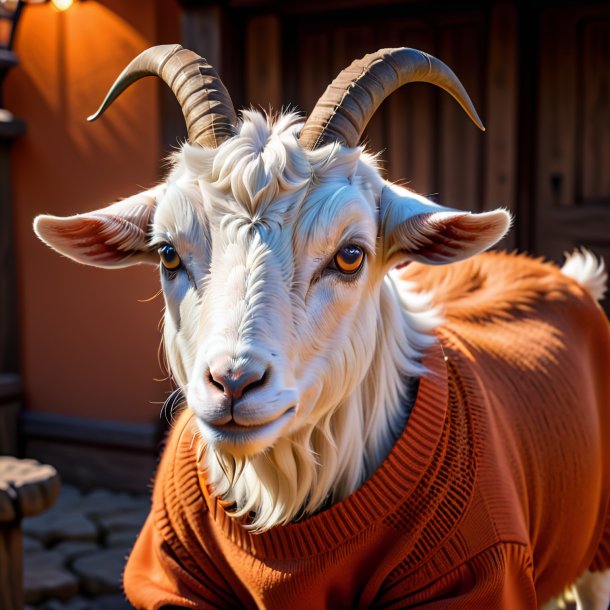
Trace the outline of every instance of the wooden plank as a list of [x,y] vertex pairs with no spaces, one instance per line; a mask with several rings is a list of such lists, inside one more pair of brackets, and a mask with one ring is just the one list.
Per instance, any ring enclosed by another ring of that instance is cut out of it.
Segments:
[[13,524],[0,524],[0,609],[5,610],[20,610],[24,609],[23,574],[23,538],[21,526],[18,522]]
[[[349,26],[338,26],[333,31],[333,47],[332,52],[333,78],[342,70],[348,66],[355,60],[377,50],[375,36],[375,28],[371,25],[351,25]],[[385,146],[383,128],[383,109],[379,109],[373,116],[362,136],[361,142],[365,144],[368,150],[375,153],[382,151]]]
[[576,91],[576,29],[574,25],[574,14],[570,11],[550,9],[542,13],[539,79],[539,98],[537,112],[539,120],[538,141],[539,146],[537,188],[538,225],[544,224],[546,211],[558,206],[569,206],[575,203],[575,168],[577,100]]
[[20,401],[13,399],[13,400],[0,403],[0,455],[9,455],[16,456],[18,453],[18,421],[21,408]]
[[223,16],[221,7],[215,5],[197,6],[186,5],[183,9],[181,21],[182,42],[183,46],[197,53],[206,59],[218,71],[222,72],[222,20]]
[[577,194],[579,202],[610,203],[610,172],[608,166],[610,153],[610,20],[587,21],[581,25],[580,47],[578,57],[582,58],[577,69],[580,84],[579,91],[581,101],[578,122],[582,129],[579,148],[580,152],[577,156],[580,192]]
[[281,24],[278,15],[270,15],[253,16],[248,22],[246,28],[246,43],[245,66],[246,97],[247,103],[267,109],[271,107],[275,110],[280,110],[283,103],[282,81],[281,77],[282,71]]
[[185,2],[182,9],[181,18],[181,24],[182,46],[195,52],[207,60],[216,69],[230,95],[237,110],[244,105],[243,50],[243,43],[244,33],[241,28],[242,22],[230,19],[223,7],[217,4],[211,4],[199,5]]
[[306,115],[310,114],[319,98],[323,93],[334,77],[328,58],[330,57],[331,41],[329,30],[325,28],[300,28],[298,36],[298,47],[296,60],[298,69],[290,75],[293,81],[294,90],[297,92],[294,101]]
[[10,181],[10,139],[1,139],[0,144],[0,313],[0,372],[17,372],[19,368],[19,351],[16,258],[15,251],[13,214]]
[[539,121],[533,109],[537,108],[537,91],[539,44],[540,31],[539,26],[539,7],[523,3],[517,7],[519,46],[518,59],[517,124],[516,198],[517,216],[511,231],[515,236],[516,248],[534,253],[536,207],[537,203],[536,184],[536,137]]
[[[187,139],[186,125],[182,112],[175,96],[168,86],[160,86],[160,103],[159,107],[160,117],[160,132],[161,138],[160,147],[161,151],[160,158],[165,158],[174,151],[179,144]],[[177,2],[165,2],[157,0],[156,4],[157,16],[157,44],[171,44],[181,40],[180,23],[181,10]],[[166,168],[160,166],[160,176],[162,180]]]
[[610,179],[607,173],[607,158],[610,151],[610,127],[607,122],[610,111],[610,71],[608,65],[610,58],[610,7],[606,4],[585,4],[544,9],[541,13],[540,60],[538,117],[539,127],[538,131],[536,196],[536,251],[557,260],[562,259],[561,252],[584,244],[597,254],[607,254],[610,250]]
[[[409,187],[425,195],[435,194],[435,165],[434,158],[436,141],[435,108],[435,91],[431,85],[414,83],[395,91],[387,101],[385,111],[387,149],[385,156],[388,161],[388,170],[389,178],[394,181],[406,181]],[[429,24],[423,21],[410,21],[388,28],[389,46],[395,47],[408,46],[435,55],[434,40],[434,33]]]
[[[481,167],[482,135],[455,101],[450,96],[443,94],[440,101],[439,142],[438,148],[440,161],[438,185],[440,202],[451,207],[470,210],[480,210],[481,192]],[[438,53],[439,58],[449,65],[461,81],[476,107],[481,111],[481,64],[482,60],[481,45],[481,30],[476,23],[449,21],[441,26]]]
[[[517,145],[517,98],[518,94],[517,55],[517,21],[516,6],[508,3],[498,3],[492,8],[488,40],[488,62],[486,80],[486,103],[487,112],[484,120],[487,130],[484,139],[484,153],[485,159],[483,209],[487,210],[502,206],[516,213],[516,193],[517,171],[516,165]],[[516,245],[516,232],[511,232],[501,246],[512,250]]]

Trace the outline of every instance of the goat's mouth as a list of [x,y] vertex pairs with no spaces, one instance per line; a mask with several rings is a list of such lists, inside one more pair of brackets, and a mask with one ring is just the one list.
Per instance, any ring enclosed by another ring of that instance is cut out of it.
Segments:
[[260,452],[270,447],[296,413],[296,405],[291,405],[279,414],[267,421],[248,424],[237,421],[233,418],[223,423],[215,424],[205,421],[202,417],[197,417],[197,421],[204,440],[209,445],[230,450],[237,450],[241,453],[251,454]]

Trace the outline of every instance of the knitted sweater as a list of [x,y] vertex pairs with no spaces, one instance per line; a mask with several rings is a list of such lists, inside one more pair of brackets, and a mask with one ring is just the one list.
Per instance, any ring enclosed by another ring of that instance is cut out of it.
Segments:
[[446,321],[438,331],[438,343],[424,358],[430,372],[421,381],[415,403],[405,429],[383,464],[360,489],[333,507],[295,523],[252,535],[224,512],[222,502],[211,496],[197,464],[195,425],[189,409],[180,416],[168,442],[155,483],[152,510],[128,561],[124,579],[127,596],[137,608],[156,609],[166,607],[299,609],[390,608],[534,610],[586,570],[610,568],[610,442],[602,436],[610,430],[610,337],[607,320],[590,296],[551,265],[512,255],[482,255],[464,263],[434,268],[412,265],[403,274],[425,289],[435,288],[445,304]]

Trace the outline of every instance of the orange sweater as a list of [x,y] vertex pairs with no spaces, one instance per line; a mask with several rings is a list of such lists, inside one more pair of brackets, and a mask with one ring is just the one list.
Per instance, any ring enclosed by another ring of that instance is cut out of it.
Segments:
[[251,535],[225,513],[220,502],[211,498],[197,466],[194,423],[188,410],[179,417],[163,457],[155,485],[152,511],[136,543],[125,572],[125,591],[136,608],[155,609],[165,607],[301,609],[390,608],[533,610],[588,569],[610,568],[610,443],[601,437],[610,431],[610,338],[608,323],[598,306],[572,281],[562,276],[556,268],[521,256],[484,255],[460,264],[434,268],[411,265],[403,274],[423,287],[438,289],[446,308],[446,323],[438,330],[439,343],[425,358],[430,372],[420,383],[417,399],[404,431],[381,467],[359,490],[340,503],[303,521]]

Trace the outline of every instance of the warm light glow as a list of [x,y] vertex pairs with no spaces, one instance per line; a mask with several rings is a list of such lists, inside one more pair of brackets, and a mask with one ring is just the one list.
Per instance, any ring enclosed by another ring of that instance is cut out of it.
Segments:
[[52,5],[58,10],[60,11],[64,11],[68,9],[72,6],[74,0],[51,0]]
[[17,0],[0,0],[0,6],[4,9],[10,13],[14,12],[16,8],[18,3]]

